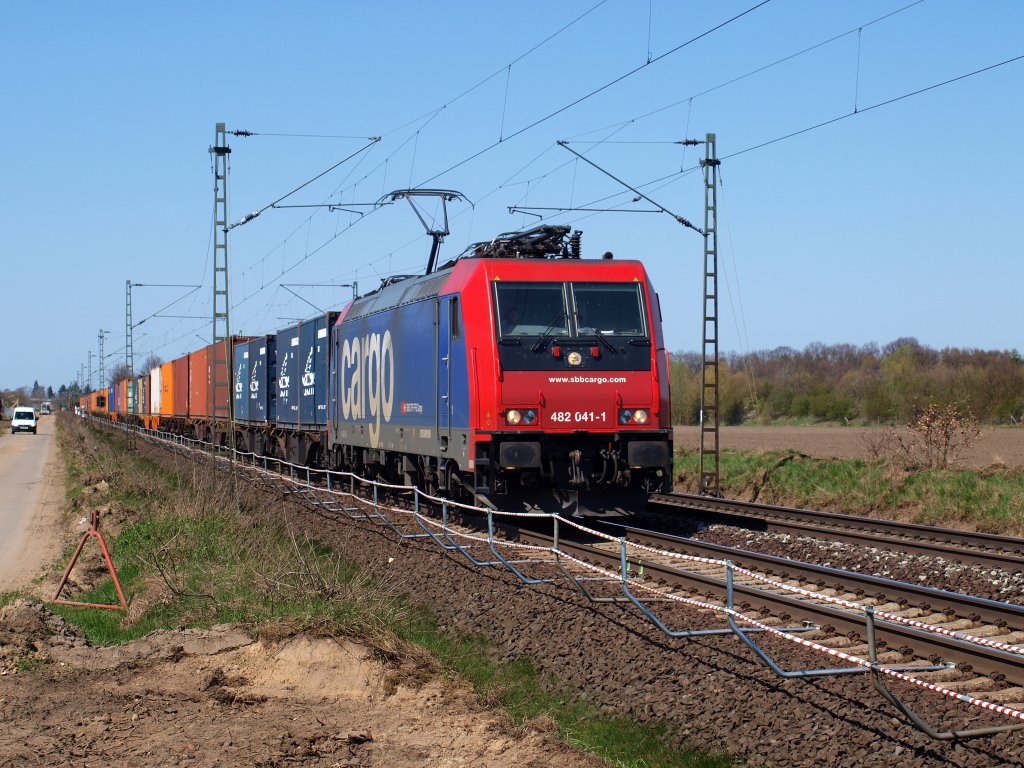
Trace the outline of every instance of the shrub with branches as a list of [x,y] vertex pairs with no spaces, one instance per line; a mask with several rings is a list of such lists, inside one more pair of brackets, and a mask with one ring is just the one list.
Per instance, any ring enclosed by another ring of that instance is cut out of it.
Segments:
[[962,409],[952,402],[942,405],[931,403],[918,412],[915,419],[908,425],[906,433],[891,431],[891,443],[910,469],[920,467],[934,469],[945,468],[958,461],[963,452],[971,448],[982,432],[977,420],[967,408]]

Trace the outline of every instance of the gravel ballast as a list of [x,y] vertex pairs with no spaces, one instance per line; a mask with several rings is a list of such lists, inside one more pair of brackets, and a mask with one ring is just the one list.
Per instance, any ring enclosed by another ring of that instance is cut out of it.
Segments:
[[[667,723],[693,746],[730,752],[750,766],[955,766],[962,768],[1024,764],[1024,734],[1010,733],[963,742],[935,742],[914,728],[875,692],[867,675],[783,680],[758,661],[736,636],[726,635],[677,640],[662,634],[632,606],[591,604],[564,579],[527,587],[505,568],[473,566],[463,555],[443,551],[427,540],[400,540],[388,528],[317,509],[268,489],[267,502],[295,528],[335,547],[343,556],[405,590],[414,601],[430,608],[442,628],[457,633],[483,635],[494,643],[503,659],[525,658],[606,710],[632,714],[641,721]],[[897,683],[893,689],[936,727],[961,729],[1012,721]],[[785,669],[836,666],[833,659],[797,649],[780,639],[760,640]],[[673,629],[699,629],[725,626],[722,618],[690,607],[658,608]],[[828,563],[841,569],[859,558],[875,558],[875,553],[847,556],[830,548]],[[772,552],[771,543],[761,546],[743,531],[738,546]],[[993,595],[1009,587],[996,577],[990,582]],[[805,542],[795,542],[805,560],[814,559]],[[724,531],[705,537],[724,542],[732,535]],[[888,567],[889,578],[902,578],[899,569]],[[958,585],[935,583],[936,587],[960,589]],[[940,582],[950,574],[935,568]],[[906,565],[917,573],[920,564]],[[968,585],[975,576],[963,575]]]

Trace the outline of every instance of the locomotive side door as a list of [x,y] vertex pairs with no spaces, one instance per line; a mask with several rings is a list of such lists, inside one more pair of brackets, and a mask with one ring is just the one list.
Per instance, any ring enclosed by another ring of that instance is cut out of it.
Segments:
[[451,385],[452,319],[453,306],[457,311],[457,297],[447,296],[437,298],[435,305],[435,321],[437,349],[436,380],[437,401],[436,426],[438,441],[442,450],[446,450],[451,434]]

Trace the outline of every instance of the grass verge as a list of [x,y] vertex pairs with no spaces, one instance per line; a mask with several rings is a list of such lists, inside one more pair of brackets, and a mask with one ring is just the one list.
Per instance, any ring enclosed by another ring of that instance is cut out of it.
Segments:
[[[469,680],[483,700],[506,711],[515,724],[547,725],[568,742],[621,767],[720,768],[734,764],[729,757],[686,748],[668,729],[641,724],[628,718],[608,715],[546,677],[528,662],[502,663],[494,661],[494,649],[481,638],[458,637],[439,631],[431,616],[412,605],[386,578],[363,572],[319,541],[293,534],[266,511],[265,497],[243,483],[236,492],[207,466],[176,460],[158,463],[137,452],[126,453],[118,436],[92,429],[74,418],[62,419],[59,443],[68,466],[68,500],[75,509],[104,508],[103,528],[125,593],[132,596],[129,614],[105,610],[54,606],[54,610],[83,629],[93,644],[121,644],[160,628],[202,627],[220,623],[239,623],[269,637],[300,631],[355,638],[389,659],[401,654],[404,642],[426,649],[440,667]],[[114,582],[94,563],[92,585],[73,599],[115,604]]]
[[[998,468],[981,470],[943,469],[908,471],[882,461],[816,459],[795,452],[722,450],[720,470],[725,497],[789,506],[827,510],[849,514],[878,515],[936,525],[965,528],[1006,535],[1024,535],[1024,468]],[[675,458],[677,487],[693,488],[699,473],[699,452],[688,450]]]
[[579,748],[598,754],[614,766],[630,767],[635,766],[673,768],[725,768],[736,764],[729,756],[686,747],[664,726],[641,725],[629,718],[604,713],[575,694],[559,688],[554,678],[547,678],[526,659],[508,663],[497,663],[491,660],[493,647],[485,639],[473,637],[457,637],[438,631],[430,617],[422,616],[402,631],[403,637],[426,648],[446,667],[472,683],[476,691],[488,705],[501,707],[517,725],[549,722],[562,739]]

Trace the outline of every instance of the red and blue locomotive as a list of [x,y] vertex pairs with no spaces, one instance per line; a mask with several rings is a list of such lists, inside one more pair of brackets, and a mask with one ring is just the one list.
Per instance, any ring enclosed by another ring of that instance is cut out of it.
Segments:
[[433,273],[391,281],[345,307],[331,330],[331,380],[327,440],[329,465],[414,484],[434,492],[476,499],[496,507],[596,513],[635,508],[649,492],[671,490],[673,457],[667,356],[662,336],[658,299],[640,261],[580,259],[579,234],[559,226],[545,226],[479,244]]
[[[109,403],[82,399],[85,411],[224,444],[232,422],[238,448],[311,466],[350,470],[499,508],[601,513],[637,508],[650,492],[671,490],[673,458],[668,366],[657,296],[640,261],[580,258],[580,234],[562,226],[542,226],[471,247],[462,256],[424,275],[395,277],[344,307],[267,336],[233,338],[227,353],[206,347],[113,388]],[[228,393],[214,395],[213,361],[227,359],[232,375],[230,420]]]

